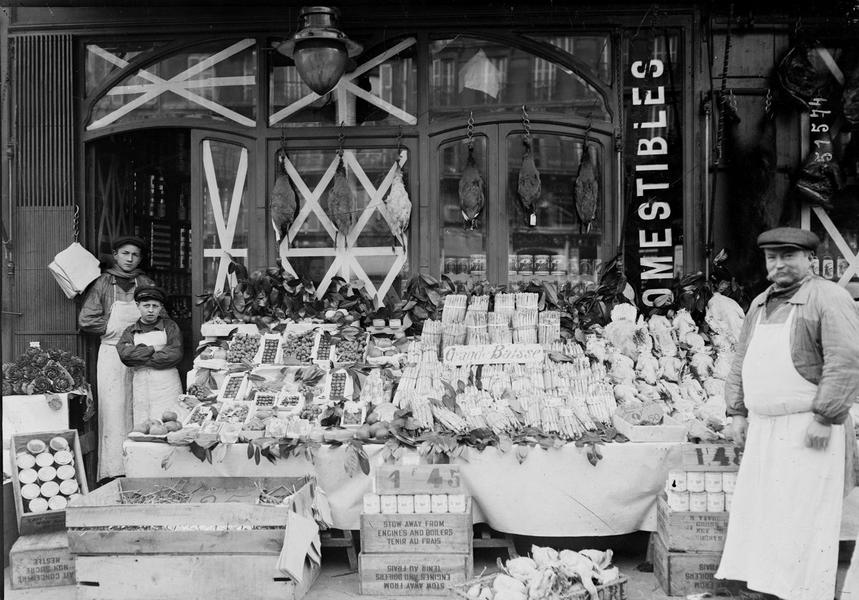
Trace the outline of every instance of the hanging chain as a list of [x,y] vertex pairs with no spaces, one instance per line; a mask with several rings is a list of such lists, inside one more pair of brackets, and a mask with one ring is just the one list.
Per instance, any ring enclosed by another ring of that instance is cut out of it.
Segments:
[[772,119],[774,115],[773,110],[773,92],[771,87],[768,87],[766,93],[763,103],[764,112],[767,118]]
[[530,126],[531,122],[528,114],[526,109],[526,105],[522,104],[522,123],[524,131],[523,140],[526,146],[531,147],[532,138],[532,134]]
[[713,163],[717,165],[721,163],[724,141],[724,133],[726,113],[730,101],[727,94],[727,74],[729,63],[732,40],[732,35],[731,26],[733,21],[734,9],[734,4],[730,3],[729,16],[725,40],[725,45],[723,55],[723,68],[721,78],[721,82],[720,97],[719,101],[720,107],[718,119],[717,136]]
[[337,155],[342,159],[343,154],[344,150],[343,148],[344,144],[345,136],[343,128],[343,122],[341,122],[339,127],[338,140],[338,146]]
[[467,121],[467,143],[469,151],[473,150],[474,126],[473,112],[470,111],[468,120]]
[[80,209],[78,204],[74,204],[73,227],[73,238],[75,243],[79,242],[80,216]]

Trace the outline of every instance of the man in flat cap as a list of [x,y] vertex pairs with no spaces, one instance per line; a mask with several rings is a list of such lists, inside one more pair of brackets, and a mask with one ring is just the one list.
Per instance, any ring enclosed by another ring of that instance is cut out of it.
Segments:
[[178,403],[179,396],[182,392],[181,380],[176,366],[182,359],[182,336],[178,325],[172,320],[163,315],[162,311],[167,299],[165,291],[157,286],[141,286],[136,289],[134,296],[139,312],[139,319],[126,329],[119,341],[117,348],[121,361],[133,371],[133,420],[135,429],[149,420],[160,420],[166,410],[173,411],[180,415],[188,412]]
[[830,600],[834,599],[843,493],[852,486],[851,462],[855,441],[848,410],[859,392],[859,314],[848,292],[836,284],[813,275],[811,266],[819,240],[812,231],[784,227],[763,232],[758,238],[772,285],[752,302],[742,330],[735,359],[725,389],[735,444],[745,447],[732,503],[725,548],[716,577],[746,582],[745,598],[779,598],[785,600]]

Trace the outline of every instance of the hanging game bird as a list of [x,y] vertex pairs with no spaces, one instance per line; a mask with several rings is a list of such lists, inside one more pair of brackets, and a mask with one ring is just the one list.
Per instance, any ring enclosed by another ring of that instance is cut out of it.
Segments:
[[343,161],[341,157],[334,177],[332,186],[328,194],[327,203],[327,211],[329,216],[340,234],[347,236],[353,223],[353,196],[346,175]]
[[397,162],[396,170],[387,196],[383,205],[385,215],[395,237],[401,244],[405,252],[407,252],[407,244],[408,238],[405,234],[409,226],[412,204],[410,200],[404,184],[402,170]]
[[292,243],[288,238],[289,230],[296,217],[298,206],[296,196],[285,168],[286,155],[281,152],[278,156],[278,175],[274,184],[270,197],[269,213],[274,230],[278,246],[285,237],[288,243]]
[[473,148],[469,147],[467,161],[459,182],[459,194],[460,206],[465,226],[470,230],[474,230],[476,226],[476,220],[481,213],[485,202],[484,192],[485,188],[484,181],[478,169],[473,154]]
[[536,225],[536,217],[534,209],[534,204],[540,198],[541,183],[540,175],[536,167],[533,155],[530,141],[524,141],[525,149],[518,178],[518,194],[520,202],[526,217],[526,223],[532,227]]
[[596,148],[592,144],[587,144],[580,163],[574,187],[575,207],[581,223],[586,226],[586,232],[590,231],[591,224],[596,216],[599,194],[599,186],[597,177]]

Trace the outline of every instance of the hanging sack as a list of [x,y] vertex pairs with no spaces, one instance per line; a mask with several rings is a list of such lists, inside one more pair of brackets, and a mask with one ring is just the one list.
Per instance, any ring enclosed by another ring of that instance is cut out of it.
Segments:
[[65,294],[70,299],[83,292],[91,282],[99,277],[101,273],[98,259],[77,242],[73,242],[70,246],[56,255],[48,267]]

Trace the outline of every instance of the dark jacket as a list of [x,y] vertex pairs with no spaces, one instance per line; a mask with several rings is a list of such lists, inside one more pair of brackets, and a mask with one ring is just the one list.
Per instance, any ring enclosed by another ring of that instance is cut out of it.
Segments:
[[[83,306],[78,317],[79,328],[84,332],[96,335],[103,335],[106,329],[111,307],[115,300],[115,276],[109,273],[104,273],[92,283],[86,295]],[[144,275],[140,275],[136,278],[138,286],[156,285],[152,279]]]
[[[124,331],[117,345],[117,351],[122,362],[129,367],[148,367],[156,369],[166,369],[174,367],[181,361],[183,356],[181,331],[176,323],[168,318],[160,317],[153,325],[146,325],[139,320]],[[141,344],[135,345],[134,340],[135,333],[147,333],[156,330],[164,330],[167,338],[167,345],[162,349],[157,351],[151,346]]]

